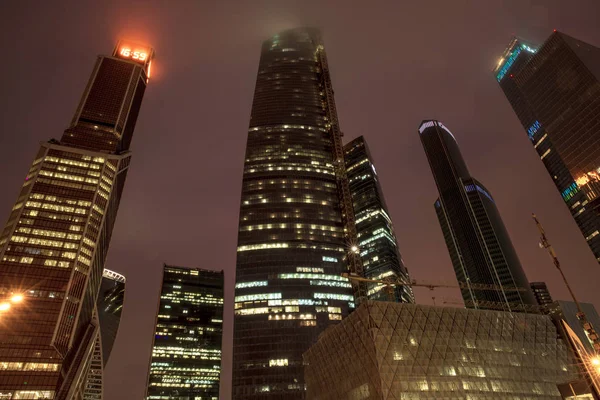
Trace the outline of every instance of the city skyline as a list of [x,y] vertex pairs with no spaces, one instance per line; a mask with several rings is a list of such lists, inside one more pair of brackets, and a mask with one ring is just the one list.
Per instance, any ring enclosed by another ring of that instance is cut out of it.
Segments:
[[[363,8],[351,12],[324,5],[308,4],[298,7],[262,3],[263,9],[243,6],[228,18],[230,10],[225,4],[209,9],[190,7],[181,11],[130,6],[83,7],[77,4],[67,10],[43,8],[45,18],[32,17],[26,8],[4,6],[11,15],[6,37],[18,37],[17,41],[2,42],[3,50],[14,57],[6,66],[6,89],[2,96],[2,131],[16,134],[0,138],[0,161],[7,193],[0,196],[0,218],[5,221],[36,144],[66,124],[97,49],[106,49],[117,36],[131,37],[130,33],[157,47],[160,61],[153,65],[153,92],[146,102],[140,118],[145,134],[144,143],[136,139],[136,154],[106,267],[122,271],[128,278],[128,302],[108,372],[112,385],[110,395],[119,400],[141,395],[145,377],[135,373],[148,360],[149,340],[132,341],[132,336],[150,329],[152,317],[141,298],[157,291],[161,260],[230,271],[235,261],[235,241],[243,152],[260,42],[283,28],[306,24],[323,26],[341,120],[348,141],[364,133],[374,155],[404,260],[414,279],[453,281],[454,275],[430,202],[436,188],[426,175],[416,172],[427,165],[413,128],[422,118],[434,115],[456,131],[463,152],[469,155],[470,166],[492,191],[530,280],[546,279],[555,298],[567,298],[545,253],[537,248],[537,232],[529,217],[532,210],[538,214],[583,301],[595,302],[591,285],[595,262],[564,207],[556,198],[556,191],[490,73],[513,31],[533,43],[542,43],[554,27],[582,40],[598,45],[600,38],[590,18],[599,13],[592,2],[580,6],[576,13],[556,2],[546,6],[516,3],[511,6],[493,5],[463,9],[440,5],[440,18],[415,5],[403,10],[390,6],[386,12]],[[46,63],[20,49],[35,48],[46,34]],[[422,32],[423,18],[437,18],[441,23],[428,32]],[[418,303],[431,302],[428,291],[415,291]],[[198,51],[189,52],[189,33],[198,41]],[[232,300],[233,274],[229,276],[226,303]],[[79,17],[84,11],[96,15],[96,23]],[[398,38],[419,35],[420,41],[406,40],[399,47]],[[488,124],[486,130],[468,128],[472,120],[475,126]],[[30,23],[36,25],[22,35],[22,25]],[[491,148],[485,155],[479,151],[484,143]],[[45,85],[53,91],[41,93],[36,89]],[[190,168],[188,159],[198,163],[198,168]],[[381,21],[366,25],[364,18]],[[458,297],[457,291],[449,291],[448,297]],[[260,29],[252,21],[266,22]],[[351,25],[364,27],[358,30],[348,29]],[[435,89],[435,99],[426,95]],[[68,20],[63,28],[56,22]],[[357,58],[356,48],[365,53]],[[224,352],[224,366],[230,356]],[[122,357],[126,349],[131,357]]]

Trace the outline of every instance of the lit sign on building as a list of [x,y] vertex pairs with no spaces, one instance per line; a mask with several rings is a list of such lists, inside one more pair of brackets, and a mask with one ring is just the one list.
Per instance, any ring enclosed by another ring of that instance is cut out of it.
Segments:
[[497,81],[500,82],[506,74],[522,50],[522,48],[518,47],[512,52],[506,60],[504,64],[501,68],[497,75]]
[[533,141],[534,140],[534,136],[538,131],[541,127],[541,124],[537,120],[528,128],[527,132],[530,139],[531,140]]
[[151,62],[154,56],[154,52],[151,47],[137,44],[127,41],[119,41],[113,53],[113,57],[115,57],[131,61],[144,65],[147,77],[150,77]]
[[562,192],[562,196],[565,202],[571,199],[579,190],[578,186],[576,182],[573,182],[569,187]]
[[139,45],[126,42],[119,42],[115,50],[114,56],[121,58],[127,59],[138,62],[143,63],[147,62],[151,57],[152,49],[146,46]]
[[484,195],[493,202],[495,202],[494,201],[491,195],[484,189],[478,185],[469,184],[471,185],[466,185],[465,188],[468,191],[466,192],[471,192],[476,190]]

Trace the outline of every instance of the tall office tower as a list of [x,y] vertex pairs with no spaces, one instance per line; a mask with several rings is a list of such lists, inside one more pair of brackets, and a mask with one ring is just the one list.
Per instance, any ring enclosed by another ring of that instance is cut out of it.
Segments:
[[0,393],[8,398],[72,399],[79,393],[91,359],[98,327],[94,312],[105,260],[131,155],[129,147],[147,83],[153,50],[120,41],[112,56],[99,56],[74,118],[60,141],[54,140],[42,144],[27,174],[6,226],[0,236],[0,296],[17,299],[15,303],[6,302],[1,304],[0,334]]
[[[529,284],[491,194],[481,183],[471,176],[463,159],[455,138],[448,128],[438,121],[422,121],[418,130],[440,195],[434,205],[458,280],[465,285],[461,290],[466,307],[485,309],[499,309],[507,311],[528,311],[530,305],[536,305]],[[474,284],[494,285],[498,290],[480,290]]]
[[352,242],[356,229],[346,176],[343,151],[325,52],[317,30],[300,28],[282,32],[263,43],[248,134],[242,188],[236,271],[233,359],[233,399],[303,399],[305,392],[302,355],[325,329],[345,317],[354,305],[353,291],[348,280],[340,276],[351,264],[353,272],[360,261],[359,249],[356,242]]
[[600,121],[596,118],[600,113],[600,49],[559,32],[554,32],[537,51],[519,39],[513,39],[504,53],[494,73],[499,84],[513,108],[539,156],[596,258],[600,263],[600,215],[594,210],[600,201]]
[[164,265],[162,286],[148,379],[147,399],[195,399],[218,400],[221,364],[224,276],[223,271],[212,271],[201,269],[190,269],[173,266]]
[[[365,277],[373,279],[396,277],[404,281],[409,282],[409,275],[401,257],[379,179],[367,143],[361,135],[344,146],[346,168],[354,209],[358,241]],[[390,297],[383,285],[379,284],[369,284],[367,295],[370,300],[390,301]],[[396,286],[394,290],[394,301],[413,303],[414,297],[411,286]]]
[[547,286],[545,282],[531,282],[530,285],[531,289],[538,304],[543,307],[547,306],[553,303],[553,300],[548,290]]
[[117,333],[120,322],[124,300],[125,290],[125,277],[119,273],[106,269],[104,269],[99,293],[96,306],[96,311],[97,321],[100,326],[95,341],[95,345],[86,380],[83,398],[85,400],[101,400],[103,397],[103,373],[111,353]]

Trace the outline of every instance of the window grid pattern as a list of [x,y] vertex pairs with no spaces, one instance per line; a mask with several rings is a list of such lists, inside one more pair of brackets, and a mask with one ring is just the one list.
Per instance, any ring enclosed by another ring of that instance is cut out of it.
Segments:
[[[360,136],[344,146],[346,167],[356,222],[359,249],[363,263],[366,278],[381,279],[385,277],[398,277],[406,282],[410,281],[407,269],[402,260],[394,231],[378,176],[368,147],[364,138]],[[371,283],[366,286],[368,299],[390,301],[390,297],[384,285]],[[393,299],[400,302],[414,302],[414,297],[411,286],[396,286],[394,290]]]
[[148,384],[147,399],[172,399],[176,398],[195,399],[218,399],[220,383],[223,310],[223,272],[212,271],[200,269],[189,269],[165,265],[164,270],[160,301],[157,317]]

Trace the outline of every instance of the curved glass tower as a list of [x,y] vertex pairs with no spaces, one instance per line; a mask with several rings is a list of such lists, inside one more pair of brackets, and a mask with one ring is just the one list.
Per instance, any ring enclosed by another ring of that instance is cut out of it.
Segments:
[[343,214],[339,199],[338,166],[344,167],[342,152],[341,163],[335,153],[341,148],[341,141],[336,134],[337,124],[325,57],[319,32],[313,29],[301,28],[282,32],[263,43],[248,135],[244,169],[237,254],[235,298],[233,370],[233,399],[303,399],[305,391],[302,356],[323,330],[345,317],[355,304],[350,282],[340,276],[346,269],[347,242],[344,237]]
[[[466,306],[471,308],[490,309],[498,309],[508,311],[527,311],[531,305],[537,304],[531,292],[529,284],[491,194],[481,183],[471,176],[463,159],[456,141],[451,132],[440,121],[423,121],[419,128],[420,137],[426,153],[440,196],[435,203],[435,207],[458,281],[467,285],[461,290]],[[495,285],[499,290],[480,290],[474,284]]]

